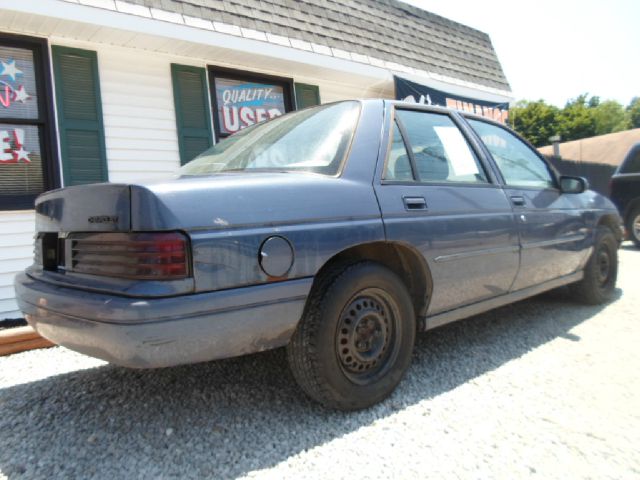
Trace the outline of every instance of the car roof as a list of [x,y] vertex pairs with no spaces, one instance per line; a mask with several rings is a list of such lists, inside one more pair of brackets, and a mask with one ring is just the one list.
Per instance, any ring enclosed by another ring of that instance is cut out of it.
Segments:
[[505,128],[512,130],[510,126],[484,116],[475,113],[453,108],[435,105],[431,105],[401,100],[396,100],[382,99],[386,105],[393,106],[397,106],[409,109],[418,109],[431,111],[441,113],[455,113],[469,119],[479,120],[488,123],[494,124],[499,127]]

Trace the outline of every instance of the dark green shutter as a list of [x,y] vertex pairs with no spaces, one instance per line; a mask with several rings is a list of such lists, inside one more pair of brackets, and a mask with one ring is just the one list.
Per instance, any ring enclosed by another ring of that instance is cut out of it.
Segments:
[[209,101],[208,101],[205,69],[177,64],[172,64],[171,68],[178,135],[181,164],[185,164],[204,151],[212,145],[212,136]]
[[108,175],[97,60],[96,52],[57,46],[53,46],[52,51],[55,80],[56,99],[64,184],[66,186],[108,181]]
[[320,105],[320,98],[319,87],[314,85],[305,84],[299,83],[295,83],[295,92],[297,109],[302,109],[311,106]]

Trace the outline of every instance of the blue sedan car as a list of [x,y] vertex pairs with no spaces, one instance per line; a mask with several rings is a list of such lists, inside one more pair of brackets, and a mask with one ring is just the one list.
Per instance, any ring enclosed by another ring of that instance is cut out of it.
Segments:
[[71,187],[45,193],[36,201],[37,235],[35,263],[15,279],[17,298],[27,320],[41,335],[65,347],[124,366],[148,368],[207,361],[285,346],[294,376],[308,396],[333,409],[359,409],[380,401],[394,390],[409,366],[416,333],[568,284],[576,298],[597,304],[611,299],[617,276],[617,251],[621,238],[620,217],[608,199],[588,189],[583,178],[560,176],[530,145],[499,123],[446,109],[380,100],[340,102],[297,111],[245,130],[219,143],[183,167],[175,180],[153,184],[105,184]]

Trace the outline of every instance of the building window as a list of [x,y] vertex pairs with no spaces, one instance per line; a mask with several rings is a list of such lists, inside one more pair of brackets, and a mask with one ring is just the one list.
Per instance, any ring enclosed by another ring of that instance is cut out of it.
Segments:
[[293,81],[288,78],[260,75],[253,73],[209,67],[209,71],[211,86],[211,99],[213,104],[214,122],[217,139],[223,138],[251,125],[276,117],[294,109],[292,99]]
[[52,155],[55,150],[53,146],[54,136],[51,130],[51,86],[49,82],[49,66],[46,54],[46,41],[24,37],[0,35],[0,210],[25,209],[32,209],[35,197],[44,191],[57,187],[59,183],[56,165]]

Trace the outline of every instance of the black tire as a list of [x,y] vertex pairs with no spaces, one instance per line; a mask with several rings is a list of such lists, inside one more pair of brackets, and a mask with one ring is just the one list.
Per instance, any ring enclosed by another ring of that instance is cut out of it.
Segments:
[[613,298],[617,278],[618,266],[618,248],[619,244],[613,232],[608,227],[598,227],[596,233],[596,240],[593,251],[584,270],[584,276],[582,280],[570,286],[571,291],[575,299],[583,303],[594,305],[599,305],[611,300]]
[[342,410],[362,409],[378,403],[392,393],[405,374],[410,364],[416,335],[416,320],[413,306],[405,284],[396,274],[379,264],[367,260],[350,265],[337,266],[318,279],[310,295],[302,318],[287,348],[288,361],[296,381],[308,396],[327,407]]
[[629,213],[627,217],[627,221],[625,226],[629,236],[629,238],[636,246],[636,247],[640,248],[640,205],[633,208]]

